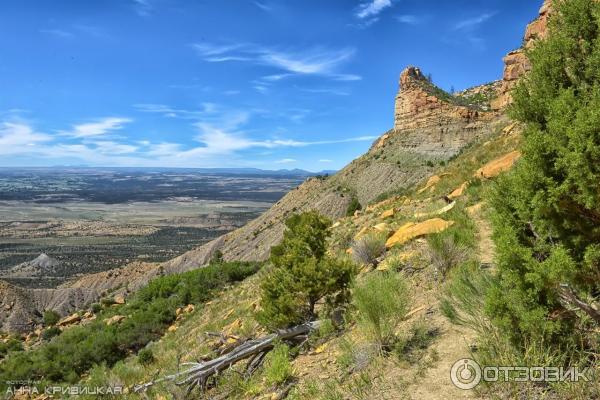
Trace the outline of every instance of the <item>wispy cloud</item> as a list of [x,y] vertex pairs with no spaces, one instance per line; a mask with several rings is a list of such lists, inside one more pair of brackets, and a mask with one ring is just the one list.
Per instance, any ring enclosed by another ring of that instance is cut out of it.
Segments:
[[481,25],[493,17],[498,13],[495,12],[491,12],[487,13],[484,13],[474,17],[462,20],[456,23],[453,28],[455,30],[469,30]]
[[362,19],[371,18],[376,16],[380,13],[385,9],[392,6],[392,0],[369,0],[359,5],[358,9],[355,14],[357,18]]
[[276,163],[279,164],[287,164],[296,163],[298,160],[291,158],[283,158],[285,159],[277,160]]
[[283,72],[267,76],[263,79],[270,81],[277,81],[295,75],[315,75],[326,76],[340,80],[356,80],[361,78],[357,75],[343,74],[338,71],[339,67],[350,60],[355,54],[355,49],[350,47],[338,49],[333,49],[321,47],[316,47],[299,50],[284,50],[252,44],[221,44],[199,43],[192,46],[206,62],[244,62],[271,67]]
[[135,10],[137,14],[143,17],[146,17],[150,15],[153,9],[153,6],[150,0],[133,0]]
[[269,12],[273,11],[273,7],[265,2],[258,1],[254,1],[253,4],[257,7],[263,11],[268,12]]
[[101,136],[114,131],[122,129],[124,125],[132,121],[131,119],[127,118],[113,117],[109,117],[92,122],[76,125],[74,125],[70,131],[61,131],[61,135],[70,136],[76,138],[83,138]]
[[405,15],[399,15],[394,18],[399,22],[403,24],[412,25],[416,25],[421,24],[424,20],[426,18],[414,15],[407,14]]
[[52,140],[51,136],[43,133],[35,132],[31,127],[24,123],[4,122],[0,124],[0,154],[22,154],[32,151],[34,147]]
[[334,161],[330,159],[320,159],[319,162],[322,163],[331,163]]
[[40,29],[40,33],[46,34],[57,37],[62,38],[70,38],[74,36],[72,33],[65,30],[59,29]]

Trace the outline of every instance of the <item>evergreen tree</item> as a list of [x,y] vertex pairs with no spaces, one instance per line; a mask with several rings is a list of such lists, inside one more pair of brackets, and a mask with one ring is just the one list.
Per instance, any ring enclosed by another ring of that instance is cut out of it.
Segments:
[[281,328],[308,321],[315,317],[315,304],[326,296],[329,305],[335,305],[346,301],[354,270],[353,264],[346,260],[334,259],[326,254],[326,241],[330,233],[331,220],[313,211],[293,216],[286,221],[286,230],[281,244],[272,248],[270,260],[272,269],[261,285],[261,303],[262,309],[257,316],[258,321],[270,328]]
[[550,21],[550,35],[527,53],[533,68],[514,90],[511,116],[524,124],[523,157],[513,171],[498,180],[489,199],[493,209],[494,234],[498,255],[498,283],[488,296],[487,311],[495,324],[519,347],[537,340],[560,345],[585,345],[583,332],[591,320],[583,313],[570,311],[560,299],[561,285],[568,284],[579,297],[589,302],[600,293],[600,37],[600,5],[593,0],[554,1],[555,12]]

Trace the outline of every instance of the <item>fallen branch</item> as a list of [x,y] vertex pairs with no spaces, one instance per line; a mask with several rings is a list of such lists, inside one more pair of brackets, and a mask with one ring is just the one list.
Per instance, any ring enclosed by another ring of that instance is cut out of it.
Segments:
[[287,329],[278,331],[278,332],[261,338],[245,341],[227,353],[220,356],[212,360],[204,362],[193,362],[180,364],[183,366],[187,366],[188,368],[180,372],[157,379],[134,387],[134,392],[138,393],[143,392],[158,383],[166,381],[172,381],[181,386],[187,386],[188,392],[197,387],[202,391],[206,390],[210,379],[216,376],[221,372],[229,368],[240,361],[251,358],[247,368],[247,373],[251,373],[259,367],[263,360],[265,355],[272,349],[277,341],[287,341],[292,340],[299,336],[305,335],[316,329],[321,325],[321,321],[314,321]]
[[562,302],[570,306],[580,310],[584,312],[594,320],[598,324],[600,324],[600,312],[596,308],[580,299],[571,287],[567,284],[561,284],[560,286],[559,295]]

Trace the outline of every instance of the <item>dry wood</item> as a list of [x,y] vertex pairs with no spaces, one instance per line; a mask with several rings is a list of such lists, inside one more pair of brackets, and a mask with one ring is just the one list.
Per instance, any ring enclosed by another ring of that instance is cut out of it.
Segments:
[[592,318],[596,323],[600,324],[600,312],[591,305],[587,303],[580,299],[571,287],[567,284],[561,284],[559,294],[562,301],[568,305],[584,312]]
[[209,380],[238,362],[252,357],[247,369],[250,373],[257,369],[263,359],[265,354],[269,352],[277,341],[288,341],[307,334],[316,329],[321,325],[321,321],[314,321],[287,329],[256,339],[246,341],[240,344],[229,352],[209,361],[204,362],[182,363],[181,366],[189,367],[180,372],[157,379],[134,387],[134,392],[138,393],[143,392],[158,383],[166,381],[174,381],[178,385],[187,386],[188,392],[197,387],[203,391],[208,387]]

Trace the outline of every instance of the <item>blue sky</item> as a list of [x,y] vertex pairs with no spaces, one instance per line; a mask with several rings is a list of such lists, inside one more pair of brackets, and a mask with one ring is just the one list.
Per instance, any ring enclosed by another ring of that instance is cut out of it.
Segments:
[[461,89],[500,78],[504,54],[520,45],[525,25],[535,17],[542,0],[288,0],[12,0],[0,4],[0,166],[42,166],[65,165],[111,166],[302,168],[314,171],[339,168],[366,151],[375,138],[392,127],[394,101],[399,73],[408,65],[418,65],[443,89]]

